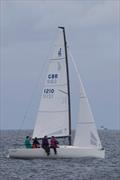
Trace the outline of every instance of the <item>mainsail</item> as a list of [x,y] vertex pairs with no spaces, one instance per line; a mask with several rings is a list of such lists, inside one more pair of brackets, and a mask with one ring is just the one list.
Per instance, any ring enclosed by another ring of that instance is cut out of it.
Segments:
[[42,137],[46,135],[49,137],[53,136],[58,137],[65,137],[69,136],[69,115],[68,110],[69,112],[68,97],[68,86],[67,75],[66,62],[65,55],[64,36],[62,29],[59,29],[59,32],[57,40],[54,47],[54,52],[52,58],[49,59],[48,68],[46,77],[43,88],[40,104],[37,115],[37,118],[33,134],[33,138],[37,137],[38,138],[44,138]]

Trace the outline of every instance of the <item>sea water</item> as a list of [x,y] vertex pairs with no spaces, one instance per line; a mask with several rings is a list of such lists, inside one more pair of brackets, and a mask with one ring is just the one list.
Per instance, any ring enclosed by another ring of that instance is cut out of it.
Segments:
[[106,154],[105,159],[86,158],[72,159],[43,159],[25,160],[11,159],[7,158],[8,150],[9,148],[13,148],[22,146],[26,135],[31,135],[33,132],[28,130],[24,131],[17,131],[13,130],[7,131],[8,130],[2,131],[1,130],[0,147],[0,180],[120,180],[120,131],[118,130],[109,130],[105,129],[107,130],[99,130],[99,134],[102,142],[102,144],[106,151]]

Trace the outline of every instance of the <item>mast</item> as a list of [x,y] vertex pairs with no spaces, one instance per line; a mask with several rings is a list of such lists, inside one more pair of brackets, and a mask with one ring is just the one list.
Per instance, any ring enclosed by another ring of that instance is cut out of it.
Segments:
[[67,48],[67,44],[65,32],[65,28],[63,27],[57,27],[63,30],[63,34],[64,42],[65,52],[66,66],[67,79],[68,83],[67,83],[68,97],[68,110],[69,124],[69,138],[68,136],[69,140],[69,145],[71,145],[71,106],[70,101],[71,103],[70,98],[70,88],[69,75],[68,60]]

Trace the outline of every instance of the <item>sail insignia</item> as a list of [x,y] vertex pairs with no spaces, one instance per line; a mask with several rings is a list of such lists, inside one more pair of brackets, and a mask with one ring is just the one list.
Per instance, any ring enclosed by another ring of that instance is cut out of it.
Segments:
[[62,55],[62,49],[61,47],[58,51],[58,56],[61,57]]

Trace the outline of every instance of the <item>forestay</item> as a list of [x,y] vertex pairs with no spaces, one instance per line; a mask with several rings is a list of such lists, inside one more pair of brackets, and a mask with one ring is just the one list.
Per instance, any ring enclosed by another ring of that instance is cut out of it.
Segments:
[[33,133],[33,137],[41,138],[46,135],[49,137],[53,135],[57,137],[69,136],[69,129],[68,108],[68,100],[67,83],[66,66],[65,55],[64,42],[63,37],[63,33],[61,29],[59,29],[59,34],[56,42],[54,48],[54,52],[52,58],[50,58],[48,64],[48,68],[46,77],[43,88],[40,104],[37,115],[37,119],[35,125],[34,131]]

